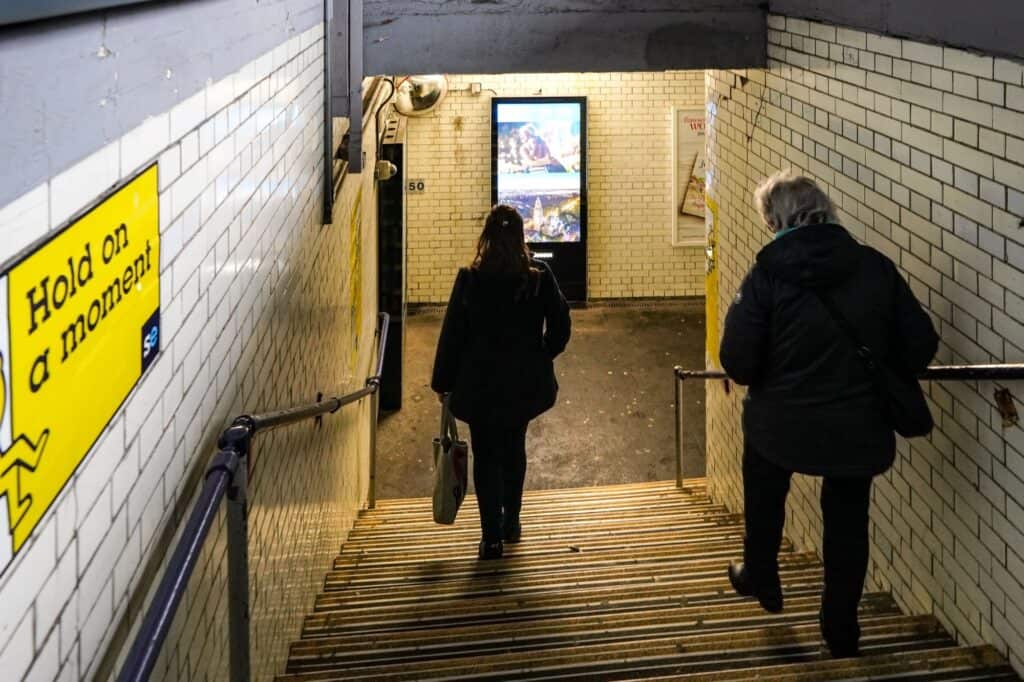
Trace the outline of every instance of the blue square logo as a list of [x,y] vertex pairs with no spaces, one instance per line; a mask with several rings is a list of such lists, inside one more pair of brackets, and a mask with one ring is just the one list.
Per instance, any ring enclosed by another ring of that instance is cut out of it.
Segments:
[[141,372],[144,373],[158,354],[160,346],[160,312],[158,308],[142,327],[141,344]]

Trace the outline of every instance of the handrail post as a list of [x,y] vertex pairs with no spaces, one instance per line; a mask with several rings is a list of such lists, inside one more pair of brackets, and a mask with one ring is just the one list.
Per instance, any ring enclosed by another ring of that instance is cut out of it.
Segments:
[[228,593],[230,682],[249,682],[251,678],[250,643],[250,619],[248,549],[248,470],[252,429],[245,418],[239,418],[224,433],[221,439],[220,447],[233,449],[239,454],[238,466],[227,494],[227,510]]
[[370,403],[369,452],[369,472],[368,509],[374,509],[376,505],[376,476],[377,454],[377,434],[379,411],[379,381],[375,381],[373,385],[374,389],[370,396]]
[[676,466],[676,487],[682,489],[684,485],[683,458],[683,426],[681,413],[682,411],[682,392],[683,378],[675,370],[673,373],[675,389],[675,444]]
[[378,324],[376,332],[377,342],[376,374],[368,379],[367,385],[371,390],[371,408],[369,454],[369,475],[367,504],[369,509],[374,509],[376,505],[377,434],[379,415],[379,396],[390,321],[390,314],[381,311],[378,315]]

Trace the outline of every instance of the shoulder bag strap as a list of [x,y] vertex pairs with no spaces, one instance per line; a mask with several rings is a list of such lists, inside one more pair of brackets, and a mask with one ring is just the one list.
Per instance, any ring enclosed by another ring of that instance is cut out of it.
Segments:
[[450,410],[450,406],[451,394],[446,394],[442,404],[441,415],[440,435],[439,438],[446,448],[453,442],[459,439],[456,421]]
[[449,412],[449,431],[448,433],[450,438],[453,443],[459,441],[459,435],[457,425],[457,421],[453,415]]
[[865,344],[861,340],[856,330],[848,320],[839,310],[835,303],[828,294],[809,289],[823,304],[834,322],[848,339],[854,347],[869,373],[873,376],[878,372],[878,366],[873,351]]
[[448,436],[448,423],[451,418],[449,406],[450,398],[450,394],[446,394],[442,402],[440,414],[439,441],[443,444]]

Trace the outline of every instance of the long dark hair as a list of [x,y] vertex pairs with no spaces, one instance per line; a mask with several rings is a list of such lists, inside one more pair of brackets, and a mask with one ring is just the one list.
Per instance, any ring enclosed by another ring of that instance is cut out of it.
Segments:
[[478,241],[477,252],[471,267],[481,272],[497,274],[528,274],[531,269],[530,253],[525,242],[523,219],[513,207],[498,204],[494,206],[487,216],[484,227]]

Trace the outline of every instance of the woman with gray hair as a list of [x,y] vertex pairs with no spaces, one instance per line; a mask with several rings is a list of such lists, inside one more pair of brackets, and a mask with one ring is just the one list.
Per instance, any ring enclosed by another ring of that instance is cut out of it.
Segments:
[[723,368],[736,383],[749,386],[743,413],[744,450],[743,466],[746,531],[743,562],[729,566],[729,579],[739,595],[755,597],[768,612],[782,611],[783,599],[777,558],[785,520],[785,504],[792,472],[822,477],[823,554],[825,581],[820,618],[824,642],[834,658],[859,655],[857,611],[866,575],[869,554],[868,517],[872,478],[890,468],[896,452],[893,428],[884,414],[872,377],[857,347],[869,347],[874,358],[909,377],[925,369],[937,350],[938,338],[930,320],[891,260],[874,249],[860,244],[839,224],[832,201],[812,180],[785,171],[770,176],[755,192],[755,203],[773,238],[759,253],[729,310],[719,353]]

